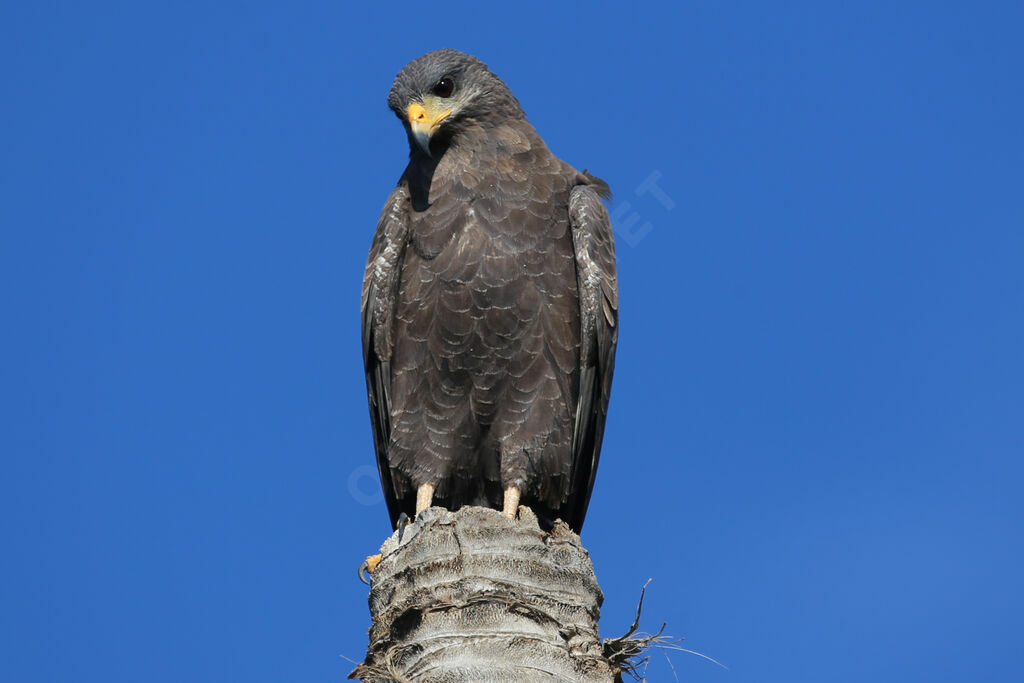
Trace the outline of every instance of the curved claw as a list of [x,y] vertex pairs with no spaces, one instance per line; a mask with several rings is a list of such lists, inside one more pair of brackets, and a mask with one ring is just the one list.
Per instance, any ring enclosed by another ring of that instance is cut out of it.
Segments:
[[357,574],[360,580],[367,585],[371,585],[371,582],[366,577],[366,573],[372,574],[383,557],[381,554],[375,554],[367,557],[357,570]]
[[366,577],[365,573],[368,569],[368,562],[364,561],[359,567],[357,571],[357,574],[360,581],[367,585],[370,585],[370,581]]
[[396,524],[398,533],[398,543],[401,544],[405,528],[410,522],[408,515],[402,511],[399,516]]

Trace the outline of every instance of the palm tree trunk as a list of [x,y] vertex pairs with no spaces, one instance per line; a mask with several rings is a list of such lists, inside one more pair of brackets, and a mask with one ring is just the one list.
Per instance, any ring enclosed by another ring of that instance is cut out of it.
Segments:
[[493,509],[468,507],[454,513],[437,507],[426,511],[400,535],[396,532],[382,547],[383,558],[373,573],[369,602],[372,619],[366,658],[349,676],[367,681],[465,682],[564,681],[611,682],[617,680],[623,668],[607,658],[596,628],[603,598],[588,553],[580,544],[579,537],[560,521],[549,534],[541,531],[533,513],[521,507],[518,521],[510,521]]

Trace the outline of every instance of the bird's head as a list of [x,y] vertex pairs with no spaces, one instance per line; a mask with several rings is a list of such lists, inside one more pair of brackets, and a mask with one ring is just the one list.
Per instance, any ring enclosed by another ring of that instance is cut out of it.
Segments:
[[388,104],[402,122],[408,132],[412,150],[418,148],[429,156],[437,152],[453,140],[464,127],[472,123],[487,126],[512,118],[523,118],[523,113],[519,103],[505,84],[475,57],[452,49],[442,49],[425,54],[406,65],[397,76],[388,97]]

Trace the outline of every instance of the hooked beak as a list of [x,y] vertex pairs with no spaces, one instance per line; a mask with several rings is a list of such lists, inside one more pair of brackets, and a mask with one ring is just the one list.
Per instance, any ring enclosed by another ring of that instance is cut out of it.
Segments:
[[407,116],[414,139],[421,149],[430,157],[430,151],[429,146],[430,140],[441,124],[452,112],[451,108],[446,108],[432,97],[428,97],[422,103],[414,102],[407,107]]

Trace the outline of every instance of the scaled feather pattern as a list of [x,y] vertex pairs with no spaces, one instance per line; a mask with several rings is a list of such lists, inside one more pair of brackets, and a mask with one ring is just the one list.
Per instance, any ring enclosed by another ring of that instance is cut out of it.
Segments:
[[[514,485],[522,491],[522,501],[550,526],[559,517],[578,532],[583,524],[597,468],[610,393],[618,331],[618,298],[613,233],[602,197],[609,194],[604,182],[555,158],[531,125],[509,88],[478,59],[454,50],[438,50],[414,60],[398,74],[388,101],[409,135],[411,160],[386,202],[371,245],[362,290],[363,351],[376,452],[383,490],[393,525],[401,513],[414,514],[416,490],[425,483],[434,486],[434,503],[455,510],[464,505],[502,506],[503,490]],[[414,112],[426,112],[441,122],[432,127],[425,147]]]

